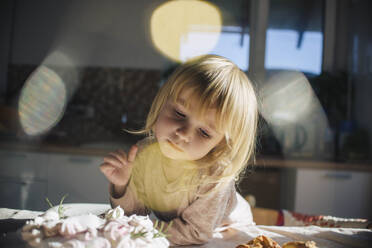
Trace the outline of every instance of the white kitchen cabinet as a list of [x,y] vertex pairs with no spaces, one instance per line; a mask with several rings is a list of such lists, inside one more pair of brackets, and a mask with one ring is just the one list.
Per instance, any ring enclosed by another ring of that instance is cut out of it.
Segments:
[[50,154],[50,162],[48,168],[48,197],[52,202],[53,204],[57,204],[63,196],[63,195],[68,194],[68,196],[65,200],[66,203],[109,203],[108,186],[108,182],[103,174],[99,171],[99,166],[103,161],[102,157],[82,155],[56,154]]
[[40,211],[45,210],[48,208],[45,198],[47,194],[47,181],[41,181],[22,179],[13,179],[4,177],[0,177],[0,208],[8,208],[21,209],[36,210]]
[[46,201],[46,196],[55,205],[59,203],[64,194],[69,194],[64,203],[109,203],[108,186],[108,182],[99,169],[99,165],[103,162],[103,158],[98,156],[80,155],[74,155],[59,153],[28,152],[7,150],[0,150],[0,208],[9,208],[35,210],[47,210],[49,206]]
[[0,150],[0,207],[7,208],[38,210],[43,210],[47,209],[45,198],[47,194],[47,171],[48,155],[41,153],[22,152],[6,150]]
[[296,178],[295,203],[295,211],[308,214],[313,214],[330,215],[339,217],[358,218],[372,218],[372,173],[362,172],[331,170],[299,169],[298,168]]
[[0,175],[13,178],[19,178],[38,179],[45,180],[47,177],[47,171],[45,166],[48,162],[48,155],[43,153],[27,152],[0,150]]

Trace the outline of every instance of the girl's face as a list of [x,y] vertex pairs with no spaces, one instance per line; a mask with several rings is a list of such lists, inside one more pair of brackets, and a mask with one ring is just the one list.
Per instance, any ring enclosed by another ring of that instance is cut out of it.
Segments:
[[[199,104],[191,99],[193,99],[191,90],[183,90],[177,102],[169,101],[165,104],[159,114],[156,122],[154,126],[154,132],[160,146],[162,153],[168,158],[180,160],[197,160],[202,158],[221,142],[224,136],[222,133],[217,132],[214,124],[216,121],[214,109],[208,109],[202,119],[197,116]],[[186,102],[188,103],[188,107],[186,107]]]

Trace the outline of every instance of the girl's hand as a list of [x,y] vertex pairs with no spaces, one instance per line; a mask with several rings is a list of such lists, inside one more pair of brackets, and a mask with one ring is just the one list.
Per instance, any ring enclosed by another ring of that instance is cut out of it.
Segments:
[[138,148],[136,145],[133,145],[129,151],[127,155],[123,150],[119,150],[115,152],[111,152],[108,156],[104,157],[104,162],[100,166],[101,171],[112,184],[119,186],[126,186],[129,181],[131,174],[133,163],[135,159]]

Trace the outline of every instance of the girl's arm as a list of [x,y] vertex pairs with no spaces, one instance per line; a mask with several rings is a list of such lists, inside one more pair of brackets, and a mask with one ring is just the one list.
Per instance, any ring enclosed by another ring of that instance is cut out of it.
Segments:
[[[198,198],[182,212],[181,216],[172,220],[172,224],[166,233],[169,234],[168,240],[174,245],[181,245],[202,244],[208,242],[212,237],[214,229],[222,224],[223,220],[227,218],[234,208],[237,202],[234,184],[233,181],[225,186],[221,187],[221,189],[212,191],[206,195]],[[170,224],[167,223],[166,226]]]

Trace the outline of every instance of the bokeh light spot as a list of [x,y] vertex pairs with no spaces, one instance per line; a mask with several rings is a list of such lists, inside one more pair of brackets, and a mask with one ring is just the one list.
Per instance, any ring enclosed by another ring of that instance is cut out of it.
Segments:
[[52,70],[44,66],[40,66],[30,76],[25,83],[22,89],[19,101],[18,109],[20,120],[20,122],[24,132],[29,135],[38,135],[46,132],[56,125],[63,115],[66,104],[66,88],[61,78]]
[[260,112],[267,122],[275,137],[280,145],[282,154],[287,157],[301,157],[313,158],[325,156],[323,150],[326,131],[329,129],[328,121],[324,111],[309,82],[302,72],[294,71],[281,71],[273,74],[262,87],[260,91],[260,95],[262,102]]
[[292,71],[285,71],[283,72],[275,73],[265,84],[263,88],[260,90],[260,94],[263,101],[261,112],[267,121],[276,125],[282,125],[290,123],[294,123],[304,118],[314,107],[314,103],[315,99],[312,88],[307,79],[302,72]]
[[177,0],[175,1],[169,1],[159,6],[153,13],[151,17],[151,35],[154,46],[164,55],[174,61],[184,61],[192,57],[208,53],[216,46],[221,31],[222,19],[219,9],[215,6],[205,1],[189,0]]

